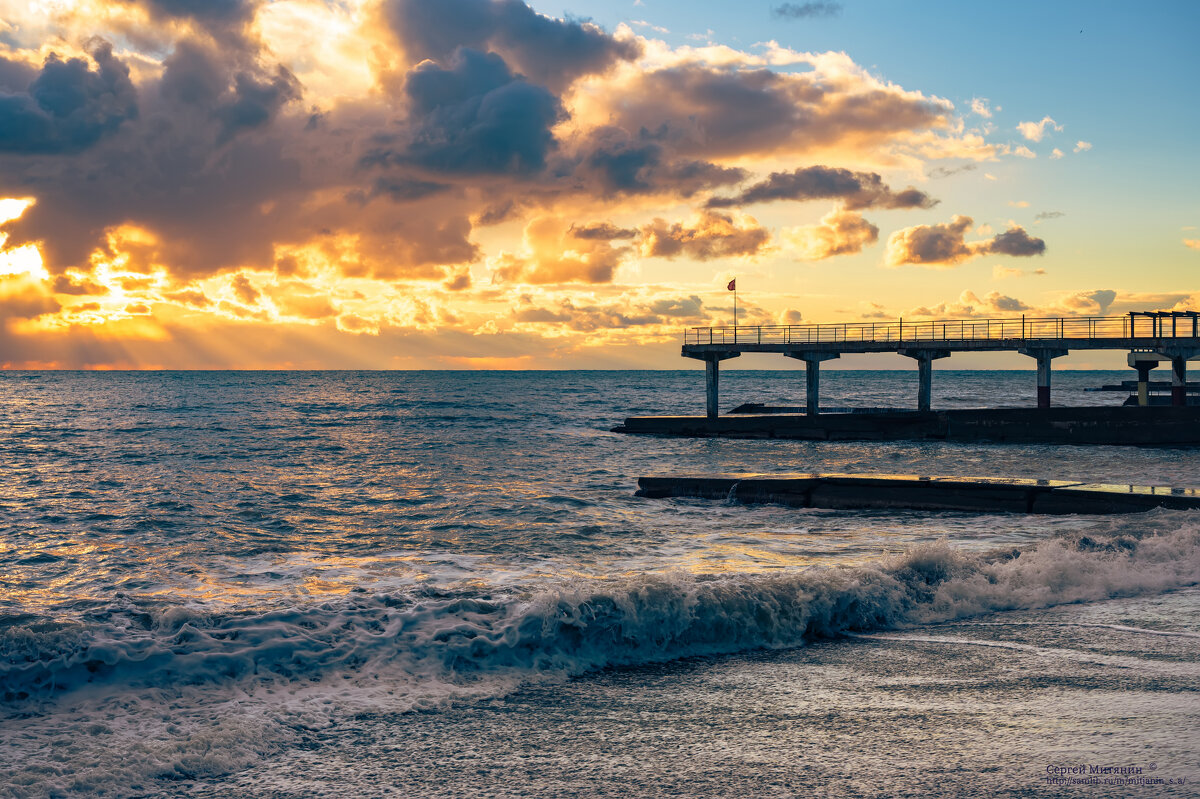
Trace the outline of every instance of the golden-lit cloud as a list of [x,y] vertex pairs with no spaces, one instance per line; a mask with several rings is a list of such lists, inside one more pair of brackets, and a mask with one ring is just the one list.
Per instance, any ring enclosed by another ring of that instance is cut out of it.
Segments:
[[717,258],[758,255],[768,247],[771,234],[753,218],[743,214],[727,214],[711,211],[702,211],[689,221],[669,223],[659,217],[641,229],[640,253],[645,257],[666,257],[686,256],[702,261]]
[[[647,340],[670,341],[680,326],[728,320],[732,311],[718,276],[733,269],[810,260],[853,255],[878,242],[880,229],[860,214],[921,213],[938,203],[921,181],[1030,150],[991,140],[993,104],[972,100],[973,128],[946,99],[886,80],[841,52],[800,52],[771,41],[741,48],[714,42],[668,44],[651,24],[605,30],[592,22],[548,16],[517,0],[341,0],[79,1],[8,5],[0,53],[0,184],[14,196],[0,198],[0,363],[71,366],[529,365],[603,347],[628,353]],[[982,254],[1030,255],[1045,245],[1017,226],[985,242],[966,242],[954,222],[905,228],[888,237],[887,262],[948,265]],[[746,322],[803,319],[796,298],[746,298]],[[787,203],[807,200],[838,204],[815,225],[798,225],[786,215]],[[1048,117],[1036,124],[1038,137],[1060,128]]]
[[878,241],[879,229],[863,218],[860,213],[836,209],[823,217],[819,224],[785,229],[781,235],[797,258],[804,260],[821,260],[835,256],[856,253]]

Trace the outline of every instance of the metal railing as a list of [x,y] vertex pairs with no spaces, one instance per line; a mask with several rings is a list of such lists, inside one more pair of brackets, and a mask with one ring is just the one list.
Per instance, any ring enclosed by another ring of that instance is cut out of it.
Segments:
[[862,322],[795,325],[696,327],[685,330],[684,345],[725,344],[773,344],[895,342],[962,342],[1000,340],[1176,338],[1181,337],[1194,338],[1200,336],[1200,315],[1196,312],[1170,312],[1161,314],[1133,314],[1120,316],[1086,317],[936,320],[930,321]]

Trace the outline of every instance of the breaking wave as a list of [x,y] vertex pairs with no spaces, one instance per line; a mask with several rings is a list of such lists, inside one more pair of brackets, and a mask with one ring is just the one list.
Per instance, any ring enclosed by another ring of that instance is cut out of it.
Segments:
[[[501,695],[531,681],[569,677],[608,667],[668,661],[676,658],[802,645],[807,639],[914,626],[998,611],[1155,593],[1200,583],[1200,525],[1188,523],[1166,534],[1105,537],[1067,536],[1006,553],[971,554],[944,543],[925,544],[877,565],[811,569],[774,575],[658,573],[623,579],[571,581],[529,592],[469,595],[430,591],[402,594],[356,594],[314,606],[252,614],[213,613],[182,607],[150,611],[125,600],[92,626],[25,618],[0,630],[0,695],[7,720],[0,728],[0,748],[14,753],[21,727],[47,741],[56,729],[92,731],[76,742],[69,778],[90,790],[149,779],[186,778],[232,771],[351,713],[429,711],[476,697]],[[25,749],[25,768],[9,771],[9,793],[22,796],[22,775],[36,767],[29,785],[53,784],[54,756]],[[127,754],[118,767],[102,760],[118,737]],[[0,774],[16,766],[0,754]]]
[[[577,580],[530,592],[469,595],[434,591],[399,594],[356,594],[308,608],[281,609],[259,614],[213,613],[181,606],[142,611],[126,599],[96,625],[29,621],[0,630],[0,698],[11,708],[38,704],[84,689],[90,693],[125,686],[136,688],[305,683],[332,677],[353,682],[403,679],[415,689],[425,680],[469,689],[490,676],[575,675],[606,667],[665,661],[686,656],[796,646],[808,639],[948,620],[999,610],[1039,607],[1154,592],[1200,583],[1200,527],[1188,524],[1166,534],[1099,538],[1078,535],[1048,540],[1026,550],[982,555],[963,552],[944,542],[919,546],[875,566],[818,568],[778,574],[695,575],[678,571],[607,580]],[[414,692],[394,695],[397,710],[422,709],[445,697]]]

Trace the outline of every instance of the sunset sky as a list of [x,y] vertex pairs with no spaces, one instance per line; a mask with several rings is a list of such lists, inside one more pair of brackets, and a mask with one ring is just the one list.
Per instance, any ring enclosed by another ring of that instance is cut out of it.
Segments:
[[[1189,1],[1139,4],[903,2],[524,2],[514,0],[0,0],[0,366],[15,368],[684,368],[678,349],[683,327],[732,321],[728,280],[737,276],[740,324],[1118,313],[1136,309],[1200,309],[1200,158],[1197,154],[1200,4]],[[940,368],[1029,366],[1014,356],[938,363]],[[912,367],[897,357],[839,361],[838,367]],[[1124,365],[1117,354],[1079,356],[1064,366]],[[740,367],[798,366],[758,356]]]

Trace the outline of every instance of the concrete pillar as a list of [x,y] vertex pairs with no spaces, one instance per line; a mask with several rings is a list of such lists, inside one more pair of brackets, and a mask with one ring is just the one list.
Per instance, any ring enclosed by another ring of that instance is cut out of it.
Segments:
[[805,361],[806,383],[806,415],[819,415],[819,395],[820,361]]
[[788,357],[804,361],[806,377],[806,414],[811,415],[819,415],[820,362],[840,358],[839,353],[829,353],[804,351],[784,353]]
[[923,411],[929,411],[931,406],[932,358],[918,358],[918,410]]
[[706,416],[710,419],[718,418],[719,394],[718,388],[719,378],[719,359],[706,359]]
[[1150,373],[1157,364],[1156,362],[1139,362],[1136,366],[1138,374],[1138,405],[1144,407],[1149,406],[1149,383]]
[[714,420],[719,414],[719,362],[730,358],[739,357],[741,353],[724,350],[710,350],[692,354],[685,351],[684,356],[704,361],[706,366],[706,417]]
[[949,357],[951,353],[947,350],[927,350],[905,349],[899,351],[899,354],[916,359],[918,366],[918,411],[931,411],[932,365],[932,360]]
[[1138,405],[1144,407],[1149,405],[1149,384],[1151,371],[1158,366],[1161,358],[1153,353],[1135,351],[1128,354],[1127,363],[1138,372]]
[[1177,355],[1171,359],[1172,385],[1172,406],[1186,406],[1186,364],[1187,358],[1181,355]]
[[1035,358],[1037,365],[1037,408],[1050,408],[1051,376],[1052,371],[1051,363],[1054,358],[1061,357],[1068,354],[1068,350],[1046,349],[1020,349],[1022,354]]
[[1187,400],[1186,361],[1200,357],[1200,349],[1193,346],[1166,346],[1155,352],[1146,354],[1169,361],[1171,365],[1171,405],[1176,406],[1186,406]]

